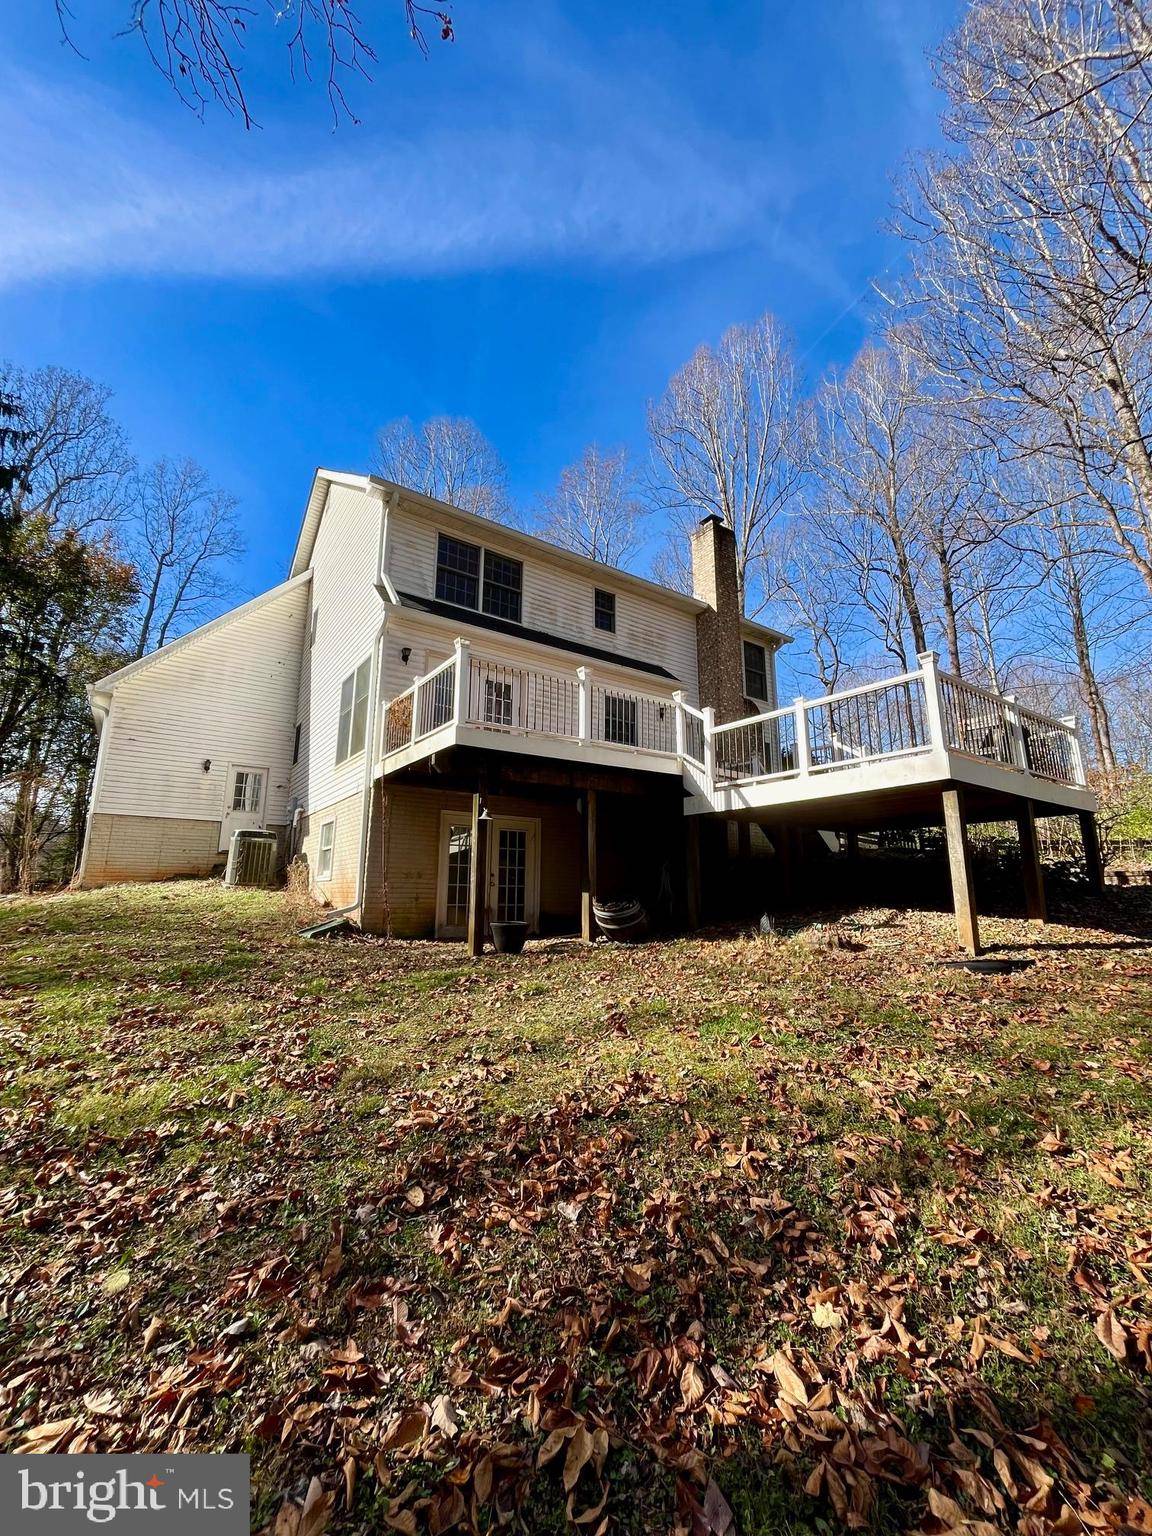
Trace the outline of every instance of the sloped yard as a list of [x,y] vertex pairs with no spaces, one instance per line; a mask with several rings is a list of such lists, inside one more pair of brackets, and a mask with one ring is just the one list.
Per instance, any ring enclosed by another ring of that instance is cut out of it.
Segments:
[[455,946],[298,940],[280,897],[185,883],[0,905],[3,1145],[0,1415],[3,1450],[226,1449],[252,1452],[258,1526],[276,1520],[279,1536],[335,1531],[730,1532],[1152,1530],[1149,1390],[1152,1355],[1152,913],[1144,892],[1124,891],[1096,909],[1097,929],[987,922],[986,941],[1038,959],[1033,968],[991,980],[934,966],[951,948],[950,918],[864,913],[829,934],[774,941],[722,935],[629,950],[558,943],[471,964]]

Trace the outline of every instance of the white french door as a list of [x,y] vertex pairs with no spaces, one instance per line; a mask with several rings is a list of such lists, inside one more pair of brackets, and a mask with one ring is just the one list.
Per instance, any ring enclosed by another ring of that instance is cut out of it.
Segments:
[[[489,821],[489,843],[486,926],[488,921],[527,921],[531,933],[537,931],[539,920],[540,852],[539,820],[532,818],[496,817]],[[471,869],[471,819],[463,813],[443,812],[441,819],[437,899],[436,937],[451,939],[467,936],[468,894]]]

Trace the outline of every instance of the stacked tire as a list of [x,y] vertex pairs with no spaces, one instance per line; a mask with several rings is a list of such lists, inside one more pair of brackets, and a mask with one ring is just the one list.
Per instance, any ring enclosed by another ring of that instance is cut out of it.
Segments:
[[640,902],[633,898],[611,902],[593,902],[593,910],[598,928],[608,939],[618,942],[634,942],[646,936],[649,927],[647,914]]

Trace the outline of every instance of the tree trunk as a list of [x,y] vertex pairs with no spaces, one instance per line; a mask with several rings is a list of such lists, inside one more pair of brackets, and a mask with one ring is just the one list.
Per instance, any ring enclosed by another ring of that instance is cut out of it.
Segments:
[[1110,717],[1095,671],[1079,582],[1074,575],[1065,583],[1072,636],[1084,699],[1087,706],[1094,747],[1099,765],[1107,773],[1115,772],[1116,762],[1112,741]]
[[949,556],[943,542],[934,545],[934,552],[940,574],[943,618],[950,668],[956,677],[962,675],[955,593]]

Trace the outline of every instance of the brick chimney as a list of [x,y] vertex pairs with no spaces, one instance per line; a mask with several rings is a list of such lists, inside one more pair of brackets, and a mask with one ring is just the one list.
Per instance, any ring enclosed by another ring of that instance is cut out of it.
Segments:
[[714,708],[719,723],[741,718],[748,713],[744,700],[741,625],[743,614],[738,580],[735,535],[717,514],[705,517],[691,537],[693,595],[709,607],[697,617],[698,672],[701,705]]

